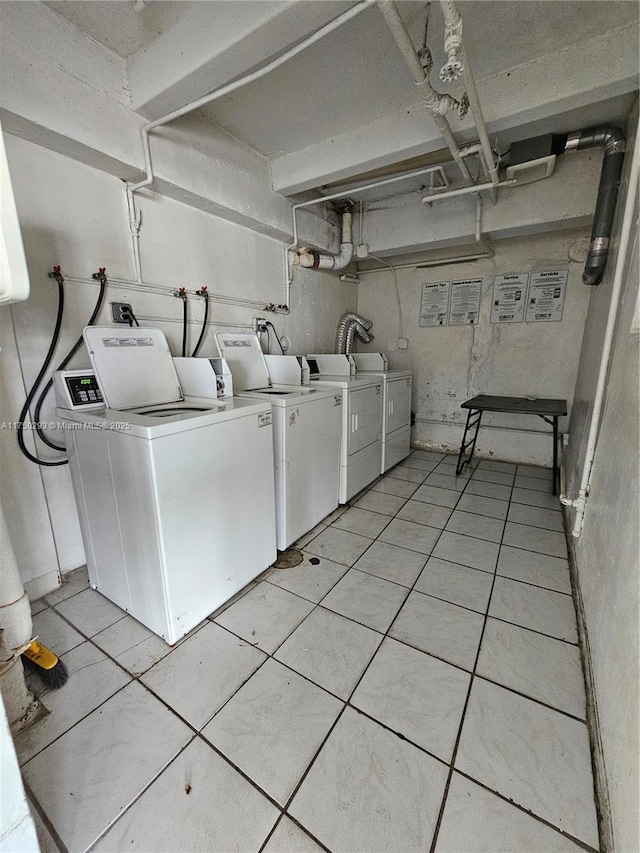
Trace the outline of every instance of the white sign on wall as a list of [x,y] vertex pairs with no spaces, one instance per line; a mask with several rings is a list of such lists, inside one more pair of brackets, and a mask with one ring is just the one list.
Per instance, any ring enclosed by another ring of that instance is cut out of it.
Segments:
[[559,322],[562,318],[568,275],[568,269],[546,270],[531,273],[525,320],[529,322]]
[[451,283],[447,281],[445,282],[423,283],[422,288],[420,315],[419,325],[422,327],[437,326],[446,326],[448,321],[449,304]]
[[482,283],[482,279],[468,279],[451,282],[451,291],[449,313],[449,325],[469,325],[478,324]]
[[516,273],[505,275],[501,275],[494,278],[492,303],[491,308],[491,323],[514,323],[523,322],[525,313],[527,286],[529,277],[528,273]]

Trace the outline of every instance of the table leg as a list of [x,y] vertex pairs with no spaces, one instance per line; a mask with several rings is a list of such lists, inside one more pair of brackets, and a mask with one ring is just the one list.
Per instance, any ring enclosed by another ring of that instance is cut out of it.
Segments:
[[[469,464],[473,457],[482,415],[482,410],[474,410],[470,409],[468,414],[456,468],[456,477],[460,474],[466,464]],[[466,440],[470,429],[475,427],[475,431],[473,437],[470,441]],[[464,458],[467,447],[471,447],[471,451],[467,459]],[[477,416],[475,421],[471,421],[473,416]]]
[[558,466],[558,417],[554,415],[553,420],[553,493],[555,496],[558,492],[558,481],[559,477]]

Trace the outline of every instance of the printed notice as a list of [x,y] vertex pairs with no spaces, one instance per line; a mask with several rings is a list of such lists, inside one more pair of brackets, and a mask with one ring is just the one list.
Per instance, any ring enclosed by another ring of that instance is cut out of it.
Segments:
[[467,280],[452,281],[449,314],[449,325],[463,325],[478,324],[482,283],[482,279],[469,279]]
[[568,274],[568,269],[546,270],[531,273],[525,322],[556,322],[561,321],[563,312]]
[[446,326],[448,319],[449,302],[451,283],[447,282],[423,283],[422,288],[420,315],[420,320],[419,324],[421,327],[438,326]]
[[494,278],[492,303],[491,308],[491,323],[514,323],[523,322],[525,311],[527,286],[529,277],[528,273],[521,273],[497,276]]

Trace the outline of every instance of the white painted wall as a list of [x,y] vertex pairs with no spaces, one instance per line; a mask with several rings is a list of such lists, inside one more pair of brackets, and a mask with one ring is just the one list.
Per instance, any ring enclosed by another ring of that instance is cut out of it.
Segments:
[[[519,186],[500,189],[496,206],[484,198],[481,221],[482,234],[489,239],[503,239],[537,233],[591,227],[602,163],[602,152],[596,148],[558,157],[553,174],[550,178]],[[422,191],[388,198],[366,205],[363,217],[363,242],[367,243],[371,252],[381,256],[394,255],[473,242],[476,228],[476,198],[470,195],[422,204],[422,198],[427,194]]]
[[[636,206],[616,328],[597,450],[594,460],[582,535],[573,545],[590,654],[589,668],[595,693],[595,702],[602,753],[595,756],[599,767],[603,761],[608,792],[614,851],[632,853],[640,849],[638,821],[640,729],[639,628],[638,579],[640,575],[639,520],[640,516],[639,407],[638,249],[638,201]],[[610,298],[616,255],[615,250],[601,285],[592,293],[583,342],[567,459],[567,493],[575,498],[582,473],[585,449]],[[613,243],[618,246],[625,193],[629,177],[630,154],[623,172]],[[631,120],[627,150],[632,149],[637,110]]]
[[[582,264],[569,261],[568,250],[585,235],[583,231],[569,231],[556,234],[537,235],[496,242],[494,258],[421,270],[414,268],[396,270],[404,320],[403,333],[409,341],[408,351],[396,348],[400,330],[396,295],[391,272],[361,273],[362,280],[358,287],[358,312],[374,322],[375,341],[368,349],[386,351],[394,368],[410,367],[413,372],[413,410],[417,416],[412,438],[415,445],[458,451],[467,411],[460,409],[461,402],[478,394],[567,398],[570,411],[590,291],[581,282]],[[489,322],[493,276],[557,266],[568,266],[569,275],[563,319],[558,323],[494,325]],[[476,449],[480,455],[550,466],[552,449],[548,428],[539,418],[486,413]],[[479,325],[421,328],[419,322],[422,283],[479,277],[484,281]],[[561,432],[569,421],[560,418]],[[359,344],[359,349],[366,350],[368,345]]]
[[[7,136],[7,148],[31,281],[31,297],[3,314],[3,343],[0,361],[5,420],[16,420],[25,395],[22,373],[29,387],[46,352],[55,319],[56,285],[46,277],[53,264],[60,264],[66,278],[66,317],[55,363],[59,362],[80,333],[99,291],[90,274],[105,265],[109,277],[123,282],[110,284],[99,322],[111,323],[109,301],[130,301],[139,321],[164,330],[176,355],[181,343],[182,302],[170,294],[181,285],[191,292],[206,284],[213,295],[210,305],[210,332],[199,354],[214,355],[213,331],[226,326],[247,328],[268,302],[284,302],[284,244],[206,213],[153,194],[139,198],[142,213],[141,250],[145,287],[141,290],[130,284],[134,276],[123,184],[115,178],[23,140]],[[84,555],[67,466],[40,470],[18,453],[15,433],[0,430],[3,458],[0,478],[15,549],[25,582],[40,577],[39,595],[57,586],[57,570],[68,571],[84,563]],[[291,290],[291,316],[269,315],[279,334],[289,336],[292,354],[333,347],[336,325],[343,312],[355,309],[355,289],[327,273],[298,271]],[[191,321],[190,346],[196,345],[203,305],[199,298],[189,300]],[[216,300],[215,293],[228,300],[248,300],[255,305],[227,304]],[[88,359],[82,350],[70,367],[88,366]],[[42,411],[45,421],[53,417],[53,397]],[[56,454],[45,450],[45,458]]]
[[0,791],[2,795],[2,807],[0,811],[0,853],[31,853],[40,849],[38,843],[34,823],[25,794],[13,741],[10,732],[4,704],[0,695]]

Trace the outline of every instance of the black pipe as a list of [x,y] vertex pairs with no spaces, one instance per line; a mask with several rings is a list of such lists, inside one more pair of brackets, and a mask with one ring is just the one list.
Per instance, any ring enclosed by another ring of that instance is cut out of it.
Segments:
[[[34,417],[35,429],[38,435],[43,442],[53,449],[65,452],[66,448],[64,445],[59,445],[47,437],[41,425],[41,410],[45,400],[53,385],[53,378],[51,377],[46,384],[37,401],[34,412]],[[98,297],[92,313],[86,326],[94,325],[102,305],[107,281],[104,268],[101,268],[99,272],[92,275],[92,279],[100,281],[100,288]],[[84,342],[82,333],[73,346],[56,369],[58,371],[64,370]]]
[[196,291],[196,295],[202,296],[204,299],[204,314],[200,334],[195,347],[192,352],[191,357],[196,357],[204,339],[206,332],[209,309],[209,299],[206,286],[200,290]]
[[187,354],[187,337],[188,315],[187,297],[185,293],[182,297],[183,301],[183,328],[182,345],[181,354],[184,358]]
[[27,396],[19,417],[17,437],[19,447],[24,456],[31,461],[44,467],[56,467],[66,464],[70,461],[66,458],[54,461],[41,460],[30,452],[25,444],[24,431],[26,427],[29,410],[38,388],[51,363],[59,339],[64,309],[64,280],[58,267],[54,267],[54,272],[48,275],[56,279],[58,287],[58,306],[54,330],[48,350],[39,372]]
[[626,137],[620,128],[608,126],[596,126],[569,135],[565,150],[576,148],[580,150],[596,147],[604,147],[604,156],[593,222],[589,251],[582,278],[583,282],[588,285],[598,285],[602,280],[607,261],[626,145]]

